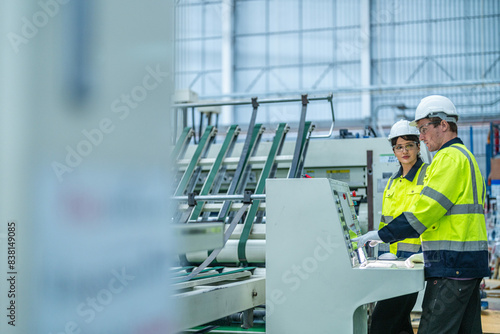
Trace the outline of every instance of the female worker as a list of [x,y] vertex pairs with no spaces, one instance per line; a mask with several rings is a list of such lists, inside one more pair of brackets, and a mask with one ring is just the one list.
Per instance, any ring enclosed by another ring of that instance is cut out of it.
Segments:
[[[388,139],[392,145],[394,153],[400,164],[399,170],[391,176],[384,190],[381,221],[379,225],[379,229],[389,224],[393,219],[409,209],[417,199],[423,187],[423,182],[428,164],[424,163],[420,157],[420,148],[419,133],[416,127],[409,125],[409,121],[400,120],[392,126]],[[372,319],[370,329],[370,334],[392,334],[413,333],[410,315],[419,293],[413,293],[384,300],[378,301],[372,314]],[[379,244],[379,254],[390,252],[381,258],[397,257],[402,258],[407,258],[413,254],[421,252],[420,238],[407,239],[391,244]]]

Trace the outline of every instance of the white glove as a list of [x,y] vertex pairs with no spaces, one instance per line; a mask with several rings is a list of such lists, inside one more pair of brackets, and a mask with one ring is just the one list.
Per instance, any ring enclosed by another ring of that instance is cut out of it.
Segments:
[[405,261],[405,265],[409,268],[414,268],[414,264],[417,263],[424,263],[423,253],[412,254],[409,258],[408,257]]
[[377,244],[382,243],[384,242],[380,240],[373,240],[369,242],[369,246],[371,247],[375,247]]
[[378,232],[379,231],[370,231],[365,234],[359,237],[352,239],[353,242],[357,242],[358,243],[358,247],[364,246],[368,241],[371,241],[369,246],[373,247],[378,243],[384,242],[380,239]]

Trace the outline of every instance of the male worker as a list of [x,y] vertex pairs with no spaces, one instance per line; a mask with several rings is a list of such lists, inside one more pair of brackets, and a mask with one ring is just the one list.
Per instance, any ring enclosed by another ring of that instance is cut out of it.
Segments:
[[[485,184],[474,156],[457,136],[457,124],[458,116],[454,104],[445,96],[434,95],[423,98],[416,110],[415,119],[411,124],[420,130],[420,138],[435,155],[424,180],[424,186],[417,201],[409,211],[404,212],[379,231],[371,231],[352,241],[357,241],[359,245],[365,245],[367,241],[391,243],[408,238],[420,236],[423,253],[423,259],[427,284],[422,305],[422,313],[418,333],[482,333],[481,325],[479,285],[483,277],[489,276],[487,238],[484,214]],[[418,254],[409,258],[418,261]]]

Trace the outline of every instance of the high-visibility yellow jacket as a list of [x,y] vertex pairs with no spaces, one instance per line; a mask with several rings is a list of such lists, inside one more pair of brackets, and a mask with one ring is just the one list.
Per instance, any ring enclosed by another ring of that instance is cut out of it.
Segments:
[[394,219],[391,223],[379,231],[379,235],[384,242],[391,242],[421,235],[422,248],[424,256],[425,270],[425,277],[471,278],[479,278],[489,276],[487,238],[484,214],[485,192],[485,184],[476,161],[474,157],[458,137],[446,143],[441,149],[437,151],[431,164],[427,169],[422,192],[412,208]]
[[[393,174],[388,181],[383,194],[383,199],[381,220],[379,224],[379,230],[388,224],[396,217],[404,212],[409,210],[417,200],[424,184],[424,179],[428,165],[419,158],[404,178],[402,175],[403,170],[401,166],[399,170]],[[388,244],[379,244],[379,251],[388,251],[400,257],[412,255],[410,253],[416,253],[420,251],[421,244],[419,236],[416,238],[409,238],[390,244],[390,249]]]

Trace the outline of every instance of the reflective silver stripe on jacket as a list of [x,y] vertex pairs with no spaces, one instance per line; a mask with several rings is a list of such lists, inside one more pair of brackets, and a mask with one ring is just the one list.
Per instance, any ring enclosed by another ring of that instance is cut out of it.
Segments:
[[445,215],[466,214],[483,214],[484,210],[483,205],[479,204],[462,204],[458,205],[454,205]]
[[394,175],[389,179],[388,184],[389,182],[387,189],[388,190],[389,190],[391,186],[394,179],[393,177],[396,175]]
[[381,218],[381,222],[387,224],[388,224],[393,220],[393,216],[388,216],[382,215]]
[[488,251],[488,245],[487,241],[468,241],[464,242],[445,240],[441,240],[439,241],[422,241],[422,251],[428,251],[445,250],[461,252],[468,251]]
[[418,252],[420,248],[420,244],[411,244],[402,242],[398,242],[397,245],[397,250],[400,251],[414,252]]
[[470,156],[467,151],[460,147],[451,145],[450,147],[457,149],[464,154],[467,158],[469,162],[471,172],[473,191],[474,200],[474,204],[478,204],[479,203],[478,198],[477,186],[475,170],[474,165]]
[[[451,146],[461,151],[468,158],[470,166],[472,173],[473,184],[474,198],[474,203],[477,204],[479,203],[478,199],[477,186],[477,182],[475,174],[475,170],[474,165],[470,156],[463,148],[459,147]],[[483,185],[482,198],[483,202],[484,202],[486,195],[486,189],[485,184],[483,178]],[[484,212],[484,211],[485,210],[481,211]]]
[[426,187],[425,186],[420,194],[425,195],[433,199],[441,205],[444,209],[449,210],[453,207],[453,203],[445,196],[439,192],[427,186]]
[[[460,147],[454,146],[449,146],[457,149],[466,156],[469,162],[471,172],[473,191],[473,196],[474,204],[458,204],[454,205],[447,197],[435,190],[429,187],[425,187],[422,191],[422,194],[428,196],[436,201],[448,211],[445,215],[466,214],[480,214],[484,213],[483,205],[479,203],[477,184],[474,165],[470,156],[467,151]],[[483,192],[485,191],[483,186]]]
[[417,182],[417,185],[423,185],[427,167],[429,166],[428,164],[424,164],[421,169],[419,175]]
[[409,223],[417,232],[417,233],[422,234],[427,228],[425,225],[420,222],[412,212],[405,212],[403,213],[406,219]]

